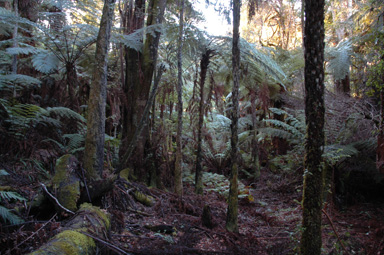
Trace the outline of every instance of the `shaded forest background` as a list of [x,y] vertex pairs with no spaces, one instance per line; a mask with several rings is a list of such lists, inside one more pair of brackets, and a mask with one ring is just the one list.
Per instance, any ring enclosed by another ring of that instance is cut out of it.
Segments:
[[[200,27],[204,17],[197,10],[198,1],[149,0],[121,1],[59,1],[16,0],[0,2],[0,176],[1,254],[21,254],[30,252],[49,239],[68,215],[49,197],[44,182],[54,197],[60,196],[54,183],[58,159],[69,154],[73,155],[80,187],[72,209],[76,211],[81,201],[88,201],[109,211],[116,223],[114,231],[120,232],[118,225],[124,225],[131,216],[122,216],[126,211],[135,210],[136,215],[151,214],[155,223],[161,206],[164,218],[172,219],[173,209],[186,215],[201,216],[205,205],[209,204],[218,222],[202,226],[208,229],[223,225],[233,158],[231,130],[233,104],[232,29],[226,35],[212,36]],[[240,35],[239,92],[237,157],[239,184],[237,193],[242,213],[254,217],[261,217],[267,225],[279,220],[290,222],[284,242],[273,247],[274,239],[269,236],[264,250],[250,250],[249,254],[285,254],[298,252],[300,203],[303,185],[306,128],[304,106],[304,70],[303,27],[304,15],[303,2],[290,0],[258,1],[243,1],[240,18]],[[351,217],[373,222],[375,238],[349,241],[342,243],[335,230],[325,239],[323,254],[337,254],[345,250],[362,254],[375,254],[383,250],[384,223],[377,224],[376,219],[383,215],[382,199],[384,166],[384,44],[384,3],[380,0],[325,0],[325,129],[325,144],[322,149],[325,215],[337,217],[345,210],[366,212]],[[105,116],[100,117],[106,128],[99,137],[104,145],[98,155],[90,156],[87,131],[89,134],[91,100],[103,101],[90,91],[105,79]],[[104,63],[96,52],[103,8],[108,4],[115,6],[108,46],[105,78],[96,66]],[[252,246],[251,223],[241,222],[247,238],[226,236],[225,241],[230,247]],[[203,2],[199,4],[212,5],[223,18],[231,20],[232,8],[219,1]],[[345,240],[350,237],[346,227],[339,226]],[[131,252],[150,254],[148,250],[131,248]],[[156,241],[142,246],[164,247]],[[205,254],[196,248],[184,252]],[[46,200],[51,200],[49,209],[43,207]],[[95,191],[88,187],[89,182],[96,186]],[[51,231],[38,229],[50,225]],[[228,254],[236,254],[236,250],[227,249]],[[283,213],[287,205],[289,209],[289,216]],[[147,220],[141,218],[135,220],[144,224]],[[208,237],[213,234],[204,230]]]

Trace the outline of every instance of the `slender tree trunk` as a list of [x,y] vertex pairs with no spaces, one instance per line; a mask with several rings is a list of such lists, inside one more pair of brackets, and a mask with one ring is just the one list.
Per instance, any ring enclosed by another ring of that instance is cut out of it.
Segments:
[[[18,47],[18,22],[16,22],[14,28],[12,36],[13,38],[13,47]],[[12,74],[17,74],[17,54],[14,54],[12,57]],[[14,3],[14,10],[15,16],[19,17],[18,10],[18,0],[14,0],[13,5]],[[14,85],[13,96],[15,99],[17,95],[16,89],[16,85]]]
[[197,150],[196,161],[195,184],[195,190],[196,194],[203,194],[203,184],[202,177],[203,173],[202,164],[202,131],[204,119],[204,107],[205,103],[204,96],[204,86],[206,78],[208,67],[210,60],[212,50],[206,50],[203,55],[201,60],[200,67],[201,71],[200,72],[200,93],[199,114],[198,131]]
[[228,202],[228,206],[226,222],[226,229],[231,232],[238,232],[238,129],[239,107],[239,102],[240,64],[239,32],[240,20],[240,16],[241,0],[233,0],[233,36],[232,55],[233,81],[234,81],[232,94],[233,110],[232,108],[231,141],[231,165],[230,188]]
[[115,0],[105,0],[98,37],[97,36],[95,62],[88,106],[87,133],[85,143],[84,162],[84,166],[87,172],[87,177],[90,179],[97,179],[102,176],[104,159],[105,120],[106,95],[107,91],[107,72],[108,52],[108,48],[110,40],[111,28],[113,21],[113,17],[115,2]]
[[341,93],[347,95],[349,95],[350,91],[350,74],[347,74],[344,78],[340,80],[336,80],[335,82],[335,86],[336,92]]
[[249,93],[251,93],[251,107],[252,127],[252,134],[253,132],[251,149],[252,161],[252,167],[254,174],[254,178],[259,178],[261,173],[260,172],[259,150],[259,145],[257,139],[257,129],[256,102],[256,91],[253,90]]
[[184,22],[183,24],[184,14],[184,0],[180,0],[180,8],[179,25],[178,48],[177,57],[178,61],[177,66],[178,64],[178,82],[177,86],[178,100],[178,121],[176,141],[176,146],[177,146],[176,150],[175,173],[175,193],[181,196],[183,195],[182,172],[182,143],[183,113],[182,89],[183,84],[182,77],[182,58],[183,36],[183,28]]
[[324,73],[323,65],[324,59],[324,0],[305,0],[305,35],[304,39],[305,53],[305,88],[306,92],[305,103],[306,125],[307,125],[305,147],[305,166],[302,208],[303,206],[303,217],[302,226],[303,230],[301,240],[301,253],[314,255],[321,254],[321,247],[322,243],[321,234],[321,218],[323,181],[322,166],[322,148],[324,145]]
[[377,143],[376,156],[376,162],[377,168],[380,173],[384,174],[384,92],[382,89],[380,92],[380,122],[379,133]]

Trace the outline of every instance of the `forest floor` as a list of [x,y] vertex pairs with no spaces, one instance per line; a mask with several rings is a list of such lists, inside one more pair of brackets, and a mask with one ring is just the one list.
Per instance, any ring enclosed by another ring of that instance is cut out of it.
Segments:
[[[105,197],[103,203],[112,215],[112,232],[102,240],[97,240],[101,249],[98,254],[242,254],[296,254],[300,239],[301,207],[298,201],[301,201],[302,178],[297,175],[278,175],[265,170],[259,179],[250,185],[250,194],[254,199],[241,199],[239,203],[239,233],[231,233],[225,230],[226,211],[227,207],[225,197],[217,192],[207,192],[203,195],[195,195],[191,184],[185,183],[182,201],[173,193],[157,189],[146,189],[155,199],[154,205],[149,207],[133,201],[119,201],[121,195],[118,186]],[[333,205],[326,206],[323,215],[323,254],[384,254],[384,202],[371,202],[369,203],[358,203],[338,209]],[[49,217],[45,220],[37,220],[32,218],[24,224],[13,226],[2,225],[0,235],[0,254],[25,254],[38,248],[61,229],[66,220],[60,221],[55,217]],[[205,205],[209,205],[212,217],[212,228],[203,227],[201,216]],[[20,185],[22,179],[18,178],[10,185],[19,183],[17,188],[24,196],[36,192],[36,187]],[[120,204],[112,207],[111,203]],[[125,202],[130,206],[122,206]]]

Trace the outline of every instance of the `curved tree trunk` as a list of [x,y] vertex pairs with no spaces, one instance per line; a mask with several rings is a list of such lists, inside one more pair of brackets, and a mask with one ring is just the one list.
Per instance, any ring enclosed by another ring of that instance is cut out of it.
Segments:
[[321,234],[321,218],[323,181],[322,176],[322,148],[324,145],[324,73],[323,65],[324,59],[324,0],[305,0],[305,35],[304,39],[305,53],[305,88],[306,92],[305,103],[306,124],[307,128],[306,132],[305,151],[305,167],[303,193],[303,219],[302,226],[303,230],[301,240],[301,254],[310,254],[312,255],[321,254],[321,247],[322,243]]
[[88,106],[87,133],[85,142],[84,163],[88,180],[101,178],[103,170],[104,158],[105,125],[105,114],[107,85],[107,72],[108,50],[113,19],[115,0],[105,0],[104,5],[103,12],[100,24],[100,28],[96,44],[96,55],[89,101]]
[[238,129],[239,107],[239,102],[240,64],[239,32],[240,20],[240,14],[241,0],[233,0],[233,35],[232,56],[233,80],[232,103],[233,101],[231,132],[232,133],[231,140],[231,165],[230,188],[228,202],[228,206],[226,222],[226,230],[233,232],[238,232]]

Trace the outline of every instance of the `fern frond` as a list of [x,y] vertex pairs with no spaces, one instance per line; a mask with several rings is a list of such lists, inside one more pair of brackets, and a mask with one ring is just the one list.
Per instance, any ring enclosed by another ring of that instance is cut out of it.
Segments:
[[49,138],[43,140],[40,142],[45,143],[45,142],[48,143],[50,142],[56,145],[61,151],[64,151],[65,150],[65,146],[59,142],[53,139]]
[[9,74],[5,75],[0,75],[0,90],[13,90],[15,85],[17,89],[20,89],[26,87],[26,88],[34,86],[39,85],[41,84],[40,80],[37,79],[30,76],[19,74]]
[[53,114],[57,116],[66,118],[74,120],[82,124],[86,123],[86,119],[83,116],[76,112],[68,108],[64,107],[48,107],[46,110],[49,115]]
[[291,134],[293,138],[302,139],[304,138],[304,134],[297,129],[291,125],[279,120],[271,119],[267,119],[263,121],[270,124],[271,124],[277,127],[279,127],[283,129]]
[[352,42],[349,40],[344,40],[339,43],[336,47],[332,48],[327,48],[327,54],[329,61],[327,66],[330,70],[330,71],[333,75],[336,81],[344,79],[346,75],[348,75],[350,71],[351,60],[351,56],[353,52],[352,49]]
[[19,217],[11,212],[11,210],[5,207],[0,205],[0,217],[1,217],[6,221],[10,222],[12,224],[18,224],[23,222],[23,220]]
[[353,145],[353,144],[346,145],[336,144],[332,144],[334,145],[329,145],[324,147],[324,151],[323,155],[324,159],[328,161],[331,164],[335,164],[349,157],[355,156],[360,152]]
[[5,200],[12,200],[12,199],[20,201],[25,201],[26,199],[22,197],[22,196],[15,192],[9,191],[0,191],[0,198]]
[[58,69],[59,65],[60,65],[60,61],[55,54],[49,51],[43,50],[40,51],[40,52],[32,56],[32,64],[35,69],[40,72],[47,74],[51,73]]
[[289,143],[294,144],[299,144],[300,142],[300,140],[290,132],[282,129],[275,128],[269,127],[265,127],[267,128],[262,128],[258,129],[259,132],[258,137],[257,135],[259,141],[264,139],[266,136],[279,138],[287,140]]
[[[23,47],[10,47],[6,49],[6,52],[11,55],[18,55],[23,54],[27,55],[29,54],[33,54],[37,52],[37,49],[35,47],[28,45]],[[20,42],[19,45],[20,46]]]
[[68,142],[66,147],[69,152],[72,153],[78,149],[84,144],[85,138],[83,134],[73,133],[75,134],[67,134],[63,135],[63,138],[68,139]]

